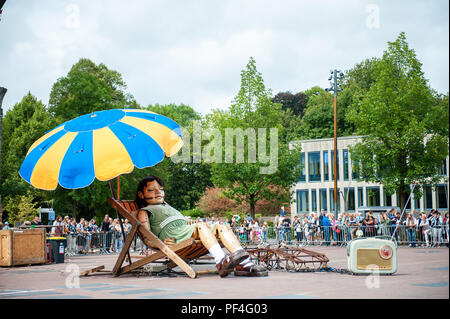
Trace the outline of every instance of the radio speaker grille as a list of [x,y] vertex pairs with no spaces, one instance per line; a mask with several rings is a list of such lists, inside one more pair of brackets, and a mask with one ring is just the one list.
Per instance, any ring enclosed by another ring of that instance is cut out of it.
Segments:
[[379,249],[357,249],[356,254],[357,259],[356,262],[357,269],[364,270],[388,270],[392,269],[392,258],[386,260],[380,257]]

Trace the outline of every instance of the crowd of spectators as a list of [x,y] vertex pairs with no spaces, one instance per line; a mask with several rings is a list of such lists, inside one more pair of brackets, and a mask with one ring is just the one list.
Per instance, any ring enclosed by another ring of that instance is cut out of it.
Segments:
[[[216,223],[229,224],[236,236],[243,244],[284,243],[303,245],[313,245],[318,244],[327,246],[336,245],[344,246],[351,240],[362,237],[387,236],[394,237],[400,243],[407,244],[411,247],[423,246],[428,247],[436,247],[442,245],[449,246],[449,213],[443,215],[435,210],[420,213],[416,211],[406,213],[400,221],[401,214],[394,209],[375,215],[371,210],[367,213],[365,219],[361,213],[347,212],[338,215],[336,220],[334,213],[327,213],[323,210],[319,213],[313,213],[302,215],[294,215],[293,220],[281,206],[280,213],[274,218],[261,218],[257,221],[249,215],[242,217],[235,215],[229,218],[215,217],[194,219],[187,215],[188,223],[206,221],[212,225]],[[69,255],[99,252],[107,254],[114,253],[120,253],[124,243],[124,235],[127,236],[132,226],[127,219],[122,219],[123,233],[118,219],[114,219],[106,214],[99,226],[95,218],[89,220],[82,218],[77,222],[75,218],[57,216],[52,226],[46,226],[49,237],[65,237],[67,253]],[[44,227],[38,215],[31,221],[26,221],[21,227],[32,228],[39,226]],[[131,248],[131,252],[147,249],[135,235]],[[1,227],[8,229],[9,225],[6,221]]]

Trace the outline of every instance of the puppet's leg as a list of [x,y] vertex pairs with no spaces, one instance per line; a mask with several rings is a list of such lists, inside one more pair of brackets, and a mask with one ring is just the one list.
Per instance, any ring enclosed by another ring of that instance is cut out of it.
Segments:
[[[238,240],[234,234],[231,228],[228,224],[226,225],[216,224],[213,231],[216,236],[221,240],[223,244],[230,252],[235,253],[240,253],[244,251]],[[246,254],[247,258],[244,258],[236,268],[234,272],[236,276],[267,276],[268,274],[267,270],[263,267],[253,263],[247,253]]]
[[232,256],[230,256],[224,252],[210,228],[210,226],[206,223],[197,223],[197,225],[192,236],[195,239],[200,239],[202,243],[214,258],[219,272],[220,276],[223,277],[227,275],[234,270],[234,269],[240,262],[248,257],[248,254],[244,250],[236,251],[230,251]]
[[227,225],[215,224],[215,226],[213,232],[216,237],[220,239],[224,246],[232,253],[238,250],[243,250],[242,245],[241,247],[240,243],[234,234],[231,228],[227,223]]

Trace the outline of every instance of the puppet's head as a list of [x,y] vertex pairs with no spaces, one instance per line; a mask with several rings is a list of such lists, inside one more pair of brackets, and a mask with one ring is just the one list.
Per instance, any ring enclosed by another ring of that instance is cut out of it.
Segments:
[[149,175],[143,179],[139,182],[136,194],[135,201],[140,208],[144,207],[148,205],[156,205],[163,204],[165,196],[164,189],[164,182],[160,178],[153,175]]

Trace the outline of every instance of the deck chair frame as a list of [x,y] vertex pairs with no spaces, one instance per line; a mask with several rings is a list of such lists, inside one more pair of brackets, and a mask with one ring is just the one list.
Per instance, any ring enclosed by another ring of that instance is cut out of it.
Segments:
[[[112,272],[112,276],[118,276],[130,272],[147,264],[162,258],[167,257],[170,261],[167,265],[168,269],[178,266],[191,278],[196,278],[198,273],[188,265],[187,261],[200,257],[208,253],[207,249],[203,245],[200,241],[190,238],[179,243],[169,246],[162,241],[154,234],[143,226],[143,225],[137,218],[138,207],[134,201],[126,200],[119,200],[109,197],[108,202],[117,212],[119,216],[126,218],[132,226],[130,233],[124,239],[124,244]],[[136,234],[146,246],[156,250],[156,252],[137,261],[132,262],[130,257],[129,250]],[[129,265],[122,266],[128,254]]]

